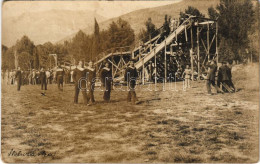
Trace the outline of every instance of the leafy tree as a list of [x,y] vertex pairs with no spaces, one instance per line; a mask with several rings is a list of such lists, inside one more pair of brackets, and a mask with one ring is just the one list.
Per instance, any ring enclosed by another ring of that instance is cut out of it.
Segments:
[[187,7],[189,8],[185,9],[185,12],[180,12],[180,17],[181,19],[189,17],[187,16],[189,15],[201,17],[205,17],[205,15],[200,12],[197,8],[190,6]]
[[84,32],[80,30],[75,36],[72,40],[72,41],[69,46],[68,53],[72,55],[70,56],[77,61],[76,62],[80,60],[84,60],[86,61],[90,60],[91,53],[92,41],[89,36],[87,36]]
[[145,22],[146,29],[141,29],[141,31],[138,36],[139,40],[143,40],[141,41],[146,42],[148,41],[157,35],[158,35],[158,33],[160,32],[156,31],[155,25],[152,23],[152,19],[151,18],[147,18],[149,19]]
[[25,59],[24,58],[26,55],[26,61],[27,59],[29,64],[30,62],[30,66],[25,65],[21,65],[21,68],[24,69],[32,68],[33,66],[34,59],[33,54],[34,47],[35,47],[33,42],[26,36],[23,36],[21,39],[16,42],[14,53],[17,53],[18,57],[18,62],[19,64],[23,63]]
[[111,48],[120,47],[129,46],[133,44],[135,39],[135,37],[134,30],[133,30],[128,22],[120,18],[119,18],[115,24],[114,20],[110,25],[109,30],[108,28],[109,36],[109,40]]
[[100,51],[99,47],[101,46],[100,41],[99,25],[98,24],[96,19],[95,17],[94,31],[93,42],[92,49],[91,58],[90,56],[91,60],[100,53]]
[[209,9],[208,7],[208,14],[210,19],[212,19],[216,20],[219,16],[219,14],[214,7],[210,7]]
[[[221,0],[219,5],[217,6],[217,10],[219,14],[218,25],[219,23],[219,33],[222,41],[225,40],[227,44],[223,44],[224,47],[220,47],[220,49],[224,49],[230,46],[235,57],[229,56],[230,59],[239,60],[241,61],[243,57],[242,57],[244,52],[245,54],[245,49],[248,48],[249,41],[248,36],[250,30],[251,30],[253,22],[254,22],[254,12],[252,2],[249,0]],[[222,55],[224,54],[219,54]]]

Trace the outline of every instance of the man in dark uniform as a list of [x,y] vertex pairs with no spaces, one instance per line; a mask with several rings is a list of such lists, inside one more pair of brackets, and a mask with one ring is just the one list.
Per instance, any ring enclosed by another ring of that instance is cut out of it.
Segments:
[[229,69],[227,65],[227,62],[225,62],[223,66],[221,72],[222,70],[222,86],[224,87],[224,91],[227,92],[232,92],[232,91],[228,85],[230,80],[228,74],[228,69]]
[[46,73],[43,68],[41,68],[40,75],[39,74],[41,85],[41,90],[47,90],[47,82]]
[[58,87],[59,90],[63,91],[63,81],[64,75],[65,73],[63,68],[61,68],[60,64],[59,64],[56,70],[56,80]]
[[82,61],[79,61],[79,64],[75,70],[74,69],[73,77],[75,88],[74,103],[77,104],[78,102],[78,96],[80,91],[82,92],[83,98],[83,103],[87,105],[88,103],[86,91],[86,81],[87,83],[86,74],[87,74],[86,69],[84,69]]
[[125,81],[127,82],[128,90],[129,90],[127,98],[127,102],[132,102],[132,104],[136,104],[134,103],[138,100],[137,99],[135,91],[136,79],[137,81],[138,74],[133,61],[130,61],[130,63],[129,68],[128,66],[125,72]]
[[232,65],[231,67],[232,62],[227,62],[226,66],[227,64],[227,75],[229,79],[228,83],[226,84],[231,88],[233,89],[231,89],[233,93],[234,92],[236,91],[236,90],[234,85],[232,81],[232,74],[231,69],[232,71]]
[[208,69],[207,78],[207,82],[206,84],[208,93],[209,95],[213,94],[211,92],[211,85],[214,86],[218,94],[219,93],[223,93],[222,89],[221,91],[220,89],[215,83],[215,75],[217,70],[217,66],[215,62],[216,61],[211,61],[208,67],[209,67]]
[[18,67],[16,72],[15,77],[17,80],[17,89],[19,92],[22,84],[22,73],[20,67]]
[[223,64],[219,67],[218,72],[217,81],[217,85],[220,89],[220,85],[222,82],[222,70],[224,66],[224,62],[220,63]]
[[92,61],[90,61],[88,67],[86,67],[87,71],[87,80],[88,84],[87,82],[88,93],[87,97],[93,105],[93,103],[95,103],[94,95],[95,81],[96,75],[96,71]]
[[100,75],[101,73],[101,81],[103,85],[105,88],[105,90],[103,98],[105,102],[109,102],[110,100],[111,86],[113,81],[112,76],[112,72],[110,68],[109,67],[109,63],[105,63],[105,67],[103,68],[102,69]]

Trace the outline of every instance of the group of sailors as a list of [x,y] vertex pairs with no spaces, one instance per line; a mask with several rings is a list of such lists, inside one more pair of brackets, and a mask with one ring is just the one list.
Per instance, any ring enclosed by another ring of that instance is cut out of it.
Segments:
[[[95,88],[96,76],[97,73],[94,65],[92,61],[88,62],[88,66],[84,66],[81,60],[71,74],[71,72],[68,73],[72,75],[72,79],[74,83],[74,103],[77,104],[78,102],[79,93],[81,92],[83,97],[83,103],[87,105],[95,104],[94,92]],[[212,60],[207,64],[207,68],[204,75],[202,75],[206,81],[207,90],[208,94],[212,95],[211,89],[211,85],[216,89],[217,93],[231,92],[235,92],[235,88],[233,82],[232,83],[231,64],[228,62],[222,62],[222,64],[218,69],[216,61]],[[41,90],[47,90],[47,85],[52,83],[53,80],[57,85],[58,90],[63,91],[63,87],[64,79],[66,82],[66,70],[59,65],[54,71],[46,70],[45,71],[43,67],[39,72],[32,71],[31,75],[32,79],[28,83],[34,84],[41,83]],[[134,61],[130,60],[128,66],[125,71],[124,79],[127,83],[128,88],[127,101],[134,104],[138,101],[135,90],[136,82],[138,75],[137,70],[134,65]],[[99,76],[101,83],[104,88],[104,93],[103,98],[104,102],[110,102],[110,96],[112,88],[113,83],[112,68],[111,70],[110,65],[107,61],[99,72]],[[191,70],[188,64],[182,74],[184,81],[185,89],[190,87],[191,74]],[[16,78],[17,90],[20,91],[23,80],[22,72],[19,66],[11,79],[14,81],[12,78]],[[38,78],[39,82],[37,82],[37,78],[32,78],[39,74]],[[216,78],[217,76],[217,85],[215,82]],[[52,75],[54,78],[50,78]],[[46,93],[41,93],[44,95]]]
[[[79,93],[81,92],[83,97],[83,103],[86,105],[90,105],[95,104],[94,92],[95,88],[96,76],[96,70],[94,65],[92,61],[88,62],[88,66],[84,66],[83,62],[79,60],[79,62],[75,69],[71,73],[74,84],[74,103],[77,104],[78,102]],[[36,79],[40,81],[36,84],[40,84],[41,88],[43,91],[47,90],[47,85],[52,84],[52,80],[57,84],[58,90],[63,91],[63,86],[66,75],[66,70],[59,63],[56,68],[51,71],[48,69],[41,68],[39,72],[37,72],[38,78],[33,78],[31,84],[34,84]],[[135,105],[137,100],[135,90],[136,81],[138,74],[133,61],[129,61],[129,67],[126,68],[125,75],[125,80],[128,81],[129,91],[127,97],[127,101]],[[111,70],[110,65],[107,61],[103,67],[100,71],[99,74],[102,85],[104,88],[104,94],[103,96],[104,102],[110,102],[110,96],[113,82],[112,73],[112,68]],[[19,66],[12,76],[13,80],[13,84],[17,84],[17,90],[20,91],[22,85],[24,70],[23,72]],[[54,79],[48,81],[51,74]],[[45,97],[45,92],[40,93]]]
[[[41,72],[43,72],[43,70],[46,74],[47,85],[48,84],[56,83],[56,71],[53,69],[46,69],[42,68],[39,70],[35,69],[29,70],[21,70],[21,85],[37,85],[41,84]],[[16,77],[16,73],[18,69],[16,70],[12,69],[14,70],[8,71],[9,70],[3,71],[2,72],[2,78],[4,82],[4,83],[8,84],[13,85],[17,84]],[[71,83],[73,83],[72,74],[73,74],[73,70],[71,70],[65,69],[65,75],[64,80],[66,84]]]

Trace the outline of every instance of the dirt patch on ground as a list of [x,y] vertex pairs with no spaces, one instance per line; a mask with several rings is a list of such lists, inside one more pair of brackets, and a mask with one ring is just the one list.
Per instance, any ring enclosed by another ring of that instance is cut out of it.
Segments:
[[[206,95],[206,87],[204,82],[194,82],[189,90],[183,91],[181,82],[177,83],[176,87],[179,91],[156,91],[146,92],[136,91],[141,104],[134,106],[126,102],[127,92],[112,91],[112,103],[102,103],[103,92],[94,92],[97,102],[94,106],[83,106],[82,94],[80,97],[79,104],[73,105],[73,85],[66,85],[63,92],[59,92],[56,85],[49,85],[45,96],[41,96],[40,86],[23,86],[20,92],[16,92],[16,87],[2,84],[2,161],[7,162],[123,162],[238,162],[258,162],[258,135],[259,89],[258,80],[253,82],[251,80],[258,77],[258,65],[253,65],[251,69],[255,70],[253,76],[247,74],[246,78],[239,79],[241,71],[246,71],[248,66],[237,69],[233,76],[235,85],[241,90],[234,94],[227,93],[210,96]],[[24,155],[15,156],[14,151]],[[251,82],[252,86],[246,87]]]

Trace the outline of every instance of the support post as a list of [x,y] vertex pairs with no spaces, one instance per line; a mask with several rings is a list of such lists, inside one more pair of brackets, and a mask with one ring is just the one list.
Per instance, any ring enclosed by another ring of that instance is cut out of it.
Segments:
[[144,58],[142,58],[142,82],[143,86],[145,83],[144,74],[145,70],[143,69],[145,69],[144,64]]
[[188,41],[187,34],[187,30],[186,25],[184,25],[185,29],[185,37],[186,43]]
[[199,33],[199,28],[197,25],[197,50],[198,64],[198,80],[200,80],[200,57],[199,44],[199,35],[200,31]]
[[[112,76],[114,79],[114,67],[112,63]],[[112,62],[113,60],[113,55],[112,57]]]
[[155,60],[154,58],[155,70],[155,84],[157,84],[157,63],[156,58],[155,47],[154,49],[154,56]]
[[165,77],[164,81],[167,82],[167,61],[166,48],[166,39],[165,41],[165,64],[164,62],[165,68]]
[[207,49],[208,61],[210,60],[209,49],[209,21],[207,24]]
[[193,36],[192,25],[190,29],[191,35],[191,52],[190,56],[191,60],[191,64],[192,76],[192,82],[194,79],[194,72],[193,59],[194,61],[193,56]]
[[216,55],[217,60],[217,64],[219,62],[218,49],[218,23],[216,20],[216,39],[215,37],[216,43],[216,54],[217,56]]
[[191,64],[192,76],[192,82],[194,79],[194,73],[193,60],[193,50],[191,47],[190,52],[190,60]]

